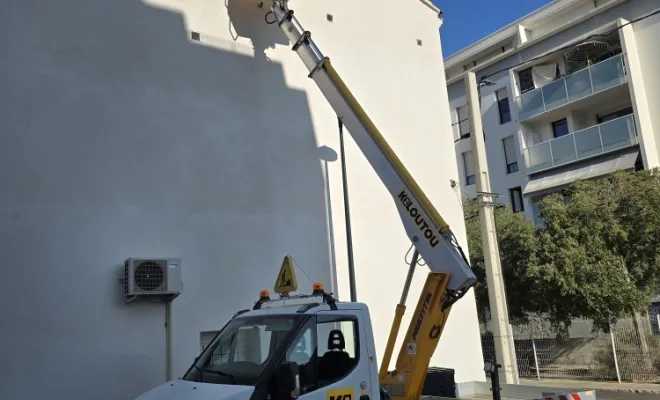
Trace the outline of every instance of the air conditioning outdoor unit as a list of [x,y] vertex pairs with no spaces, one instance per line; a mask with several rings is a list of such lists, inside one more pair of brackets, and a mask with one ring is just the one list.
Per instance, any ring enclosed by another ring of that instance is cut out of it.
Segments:
[[123,280],[126,302],[131,302],[138,298],[150,298],[170,301],[177,297],[182,291],[183,285],[181,275],[181,260],[177,258],[127,258],[124,263],[124,275]]

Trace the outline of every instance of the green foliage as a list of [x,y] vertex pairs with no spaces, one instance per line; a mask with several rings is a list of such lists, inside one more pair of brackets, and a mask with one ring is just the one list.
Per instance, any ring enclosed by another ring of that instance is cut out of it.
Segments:
[[653,291],[660,286],[660,201],[660,179],[656,171],[644,171],[633,174],[619,172],[597,180],[575,182],[570,189],[568,202],[558,195],[547,196],[540,203],[541,215],[545,223],[544,229],[538,231],[539,246],[536,252],[538,264],[532,267],[534,275],[545,281],[554,281],[562,294],[568,294],[572,300],[571,305],[562,304],[555,314],[565,321],[571,318],[582,317],[594,320],[595,325],[604,328],[610,320],[613,322],[636,311],[645,311]]
[[[534,251],[537,241],[534,224],[525,218],[524,214],[512,212],[509,207],[496,207],[495,216],[503,275],[506,283],[510,319],[514,322],[525,322],[529,314],[534,311],[538,298],[542,294],[535,289],[533,278],[528,272],[530,264],[535,264]],[[480,320],[486,321],[488,313],[488,297],[482,241],[480,234],[479,211],[479,205],[476,200],[469,199],[464,201],[464,212],[466,216],[466,225],[471,266],[479,279],[475,288]]]
[[[575,182],[569,189],[568,202],[561,194],[553,194],[542,199],[539,205],[545,227],[538,229],[520,213],[513,213],[508,207],[496,208],[495,212],[501,262],[505,281],[510,316],[513,322],[525,321],[530,314],[544,315],[560,331],[565,331],[573,318],[592,319],[596,328],[606,329],[609,321],[613,322],[636,311],[646,311],[651,294],[660,287],[660,174],[655,170],[633,173],[619,172],[597,180]],[[479,279],[479,284],[475,289],[481,318],[487,315],[488,301],[483,254],[478,215],[479,204],[473,200],[467,200],[464,205],[471,263]]]

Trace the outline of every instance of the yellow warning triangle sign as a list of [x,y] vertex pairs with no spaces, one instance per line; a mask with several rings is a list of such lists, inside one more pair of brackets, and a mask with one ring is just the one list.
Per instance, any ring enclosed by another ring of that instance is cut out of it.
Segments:
[[295,270],[292,257],[287,254],[284,259],[280,270],[277,277],[274,288],[274,292],[279,293],[286,293],[297,290],[298,284],[295,273]]

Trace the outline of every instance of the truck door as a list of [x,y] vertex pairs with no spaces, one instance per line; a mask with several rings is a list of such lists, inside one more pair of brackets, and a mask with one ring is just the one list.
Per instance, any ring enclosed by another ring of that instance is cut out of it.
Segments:
[[301,393],[298,400],[379,400],[371,398],[371,393],[378,393],[378,384],[371,381],[370,365],[377,369],[375,362],[371,364],[367,349],[365,328],[362,324],[361,311],[357,310],[320,311],[303,327],[285,354],[286,360],[296,362],[299,368]]

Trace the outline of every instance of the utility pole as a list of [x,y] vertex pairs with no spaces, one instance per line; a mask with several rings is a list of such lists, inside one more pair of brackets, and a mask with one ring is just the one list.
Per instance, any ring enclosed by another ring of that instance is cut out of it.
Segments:
[[493,206],[493,198],[490,185],[481,116],[479,91],[474,71],[467,71],[465,79],[465,90],[467,98],[468,117],[470,122],[470,134],[477,194],[480,201],[480,207],[479,216],[488,290],[492,329],[497,363],[501,364],[503,372],[499,377],[504,383],[511,384],[516,383],[517,372],[515,368],[515,353],[513,349],[513,339],[510,333],[508,312],[497,238]]

